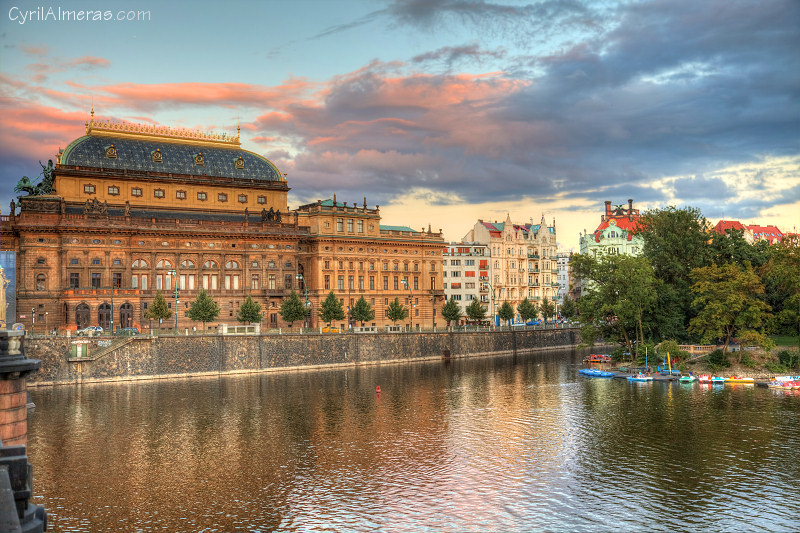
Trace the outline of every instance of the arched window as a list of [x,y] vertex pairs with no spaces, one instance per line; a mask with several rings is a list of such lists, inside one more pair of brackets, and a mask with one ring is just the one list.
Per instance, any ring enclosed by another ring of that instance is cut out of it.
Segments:
[[148,268],[148,263],[143,259],[137,259],[132,262],[132,268]]
[[172,263],[168,260],[164,259],[162,259],[157,262],[157,268],[162,269],[169,269],[173,268],[173,267]]
[[206,269],[214,269],[218,268],[218,264],[214,261],[213,260],[209,260],[204,263],[203,268]]
[[129,303],[126,302],[120,306],[119,313],[119,327],[124,328],[131,327],[132,323],[133,313],[133,306]]
[[111,312],[111,307],[108,303],[104,303],[99,306],[98,311],[98,325],[104,329],[104,331],[110,331],[111,323],[110,324]]
[[225,268],[228,269],[238,269],[239,267],[239,263],[235,261],[228,261],[227,263],[226,261]]
[[182,269],[191,268],[195,268],[196,266],[194,262],[190,260],[183,260],[180,265]]
[[83,329],[89,326],[90,316],[90,309],[88,305],[84,303],[82,303],[76,306],[75,313],[75,317],[77,329]]
[[36,290],[38,291],[42,291],[46,290],[46,279],[45,275],[40,273],[36,277]]

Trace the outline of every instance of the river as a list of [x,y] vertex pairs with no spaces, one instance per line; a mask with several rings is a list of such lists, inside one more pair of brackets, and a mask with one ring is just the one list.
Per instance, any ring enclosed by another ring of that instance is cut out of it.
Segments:
[[50,531],[204,531],[271,531],[458,532],[563,530],[678,531],[797,531],[800,527],[800,395],[750,386],[703,387],[673,383],[632,384],[622,380],[588,378],[578,375],[582,353],[558,351],[523,355],[213,378],[38,388],[30,390],[37,409],[29,417],[28,456],[34,467],[34,503],[46,505]]

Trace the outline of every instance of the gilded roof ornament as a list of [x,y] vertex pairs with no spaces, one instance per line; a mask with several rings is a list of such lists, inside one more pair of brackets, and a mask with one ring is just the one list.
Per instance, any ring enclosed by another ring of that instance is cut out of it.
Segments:
[[203,144],[223,147],[237,148],[241,146],[238,126],[236,137],[230,137],[225,134],[215,134],[186,129],[144,124],[136,124],[97,120],[92,117],[86,124],[86,135],[112,135],[151,141],[156,139],[174,142],[197,144]]

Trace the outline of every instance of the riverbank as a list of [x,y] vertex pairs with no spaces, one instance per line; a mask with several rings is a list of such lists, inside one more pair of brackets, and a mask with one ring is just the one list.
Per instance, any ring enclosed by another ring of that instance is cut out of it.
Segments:
[[536,330],[346,334],[316,335],[285,334],[281,335],[226,335],[216,334],[184,336],[180,335],[140,336],[124,338],[86,338],[36,337],[29,339],[26,345],[26,357],[42,360],[41,371],[28,379],[31,387],[65,384],[183,378],[277,371],[317,369],[370,364],[395,363],[435,359],[485,356],[577,347],[581,341],[579,329],[556,329],[552,330]]

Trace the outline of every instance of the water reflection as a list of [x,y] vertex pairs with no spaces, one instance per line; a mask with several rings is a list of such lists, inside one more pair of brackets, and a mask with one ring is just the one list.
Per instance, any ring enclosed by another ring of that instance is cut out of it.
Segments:
[[36,471],[36,502],[45,504],[55,531],[305,531],[313,529],[360,531],[499,531],[624,529],[684,530],[712,526],[720,530],[791,530],[797,527],[800,463],[800,397],[752,387],[703,389],[675,384],[633,384],[616,380],[592,380],[576,375],[582,354],[556,352],[523,356],[370,367],[332,371],[238,376],[215,379],[38,389],[31,391],[37,408],[29,423],[29,455]]

